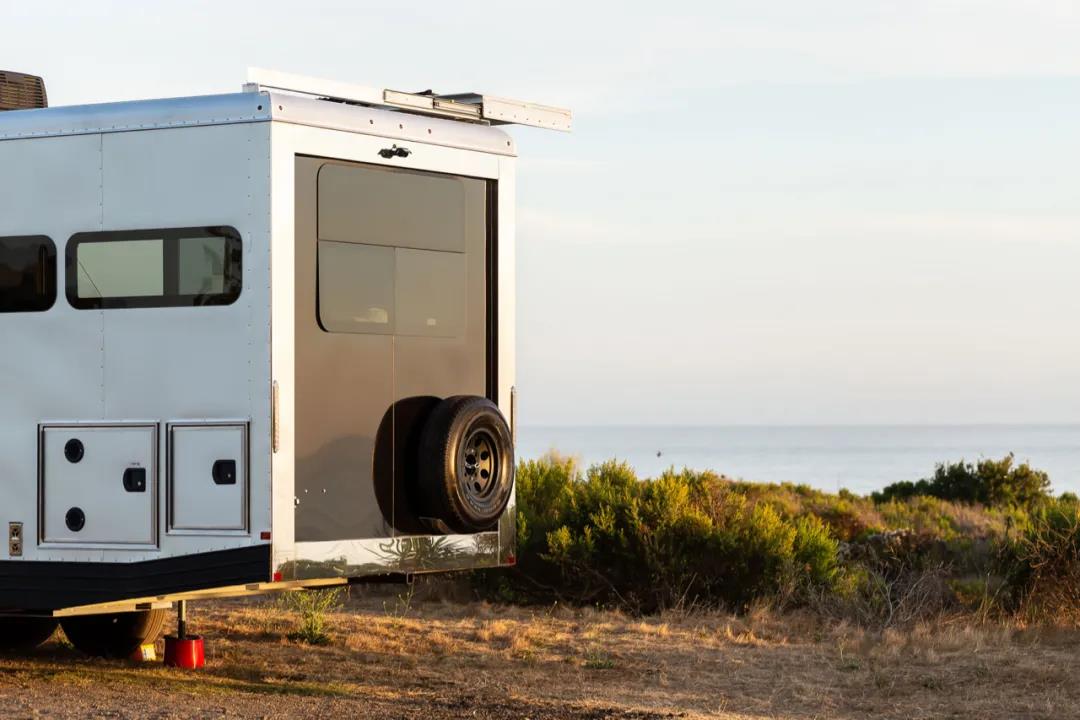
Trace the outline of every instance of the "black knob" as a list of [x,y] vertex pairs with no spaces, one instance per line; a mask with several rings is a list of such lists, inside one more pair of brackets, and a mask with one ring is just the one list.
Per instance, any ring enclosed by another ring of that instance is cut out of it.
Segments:
[[65,444],[64,451],[65,458],[72,463],[78,463],[84,458],[84,444],[79,440],[74,438],[71,439]]
[[73,507],[66,513],[65,520],[68,529],[74,532],[79,532],[85,527],[85,513],[79,507]]

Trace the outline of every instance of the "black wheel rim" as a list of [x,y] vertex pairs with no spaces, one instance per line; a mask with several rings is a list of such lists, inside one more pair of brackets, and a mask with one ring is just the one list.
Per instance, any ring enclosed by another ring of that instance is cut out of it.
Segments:
[[487,429],[476,429],[467,434],[458,457],[458,476],[462,494],[470,504],[478,508],[483,508],[490,504],[495,497],[501,480],[501,458],[495,438]]

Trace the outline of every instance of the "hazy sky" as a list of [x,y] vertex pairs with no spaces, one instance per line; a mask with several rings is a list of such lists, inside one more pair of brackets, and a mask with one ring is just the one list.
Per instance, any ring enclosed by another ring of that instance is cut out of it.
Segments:
[[193,2],[0,2],[0,68],[43,74],[54,104],[237,90],[248,64],[401,89],[476,90],[571,106],[577,115],[572,136],[519,128],[519,385],[524,423],[787,423],[1080,421],[1080,26],[1080,3],[993,0],[646,3],[539,3]]

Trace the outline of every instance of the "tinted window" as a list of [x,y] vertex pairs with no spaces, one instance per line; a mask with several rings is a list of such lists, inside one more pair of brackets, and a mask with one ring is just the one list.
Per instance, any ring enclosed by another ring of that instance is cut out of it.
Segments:
[[[487,183],[479,179],[369,166],[327,165],[320,169],[318,183],[318,314],[321,327],[330,332],[390,334],[443,337],[463,337],[468,319],[468,246],[482,253],[487,229]],[[472,279],[483,286],[483,276]]]
[[319,315],[323,329],[332,332],[390,334],[394,333],[394,248],[324,241],[319,241]]
[[67,296],[73,306],[82,309],[110,308],[165,307],[230,304],[238,298],[241,290],[241,238],[235,229],[227,227],[190,228],[88,233],[73,235],[67,249]]
[[79,298],[158,297],[164,295],[164,241],[147,239],[107,242],[92,242],[81,245],[77,251],[77,292]]
[[479,211],[482,220],[484,208],[469,203],[468,190],[482,188],[484,183],[476,179],[387,168],[327,165],[319,172],[319,238],[323,240],[460,252],[466,250],[467,213]]
[[54,243],[46,236],[0,237],[0,312],[32,312],[48,310],[54,303],[56,295],[56,252]]
[[444,337],[462,336],[465,330],[467,290],[466,285],[466,254],[406,249],[397,249],[395,259],[395,303],[398,316],[397,333],[407,335],[426,335]]

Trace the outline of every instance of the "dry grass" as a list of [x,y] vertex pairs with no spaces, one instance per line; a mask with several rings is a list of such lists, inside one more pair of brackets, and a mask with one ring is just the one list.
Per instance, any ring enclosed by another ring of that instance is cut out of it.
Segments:
[[1080,632],[943,620],[879,633],[805,614],[778,614],[762,608],[740,617],[717,613],[670,613],[644,619],[586,609],[526,609],[487,605],[354,598],[328,618],[329,644],[318,648],[288,640],[297,619],[272,601],[223,602],[196,606],[191,623],[208,637],[208,669],[196,674],[159,667],[87,660],[55,641],[34,657],[0,657],[0,711],[9,716],[104,717],[170,717],[181,716],[300,717],[344,713],[357,718],[654,718],[658,717],[827,718],[1056,718],[1080,716],[1080,687],[1072,679]]

